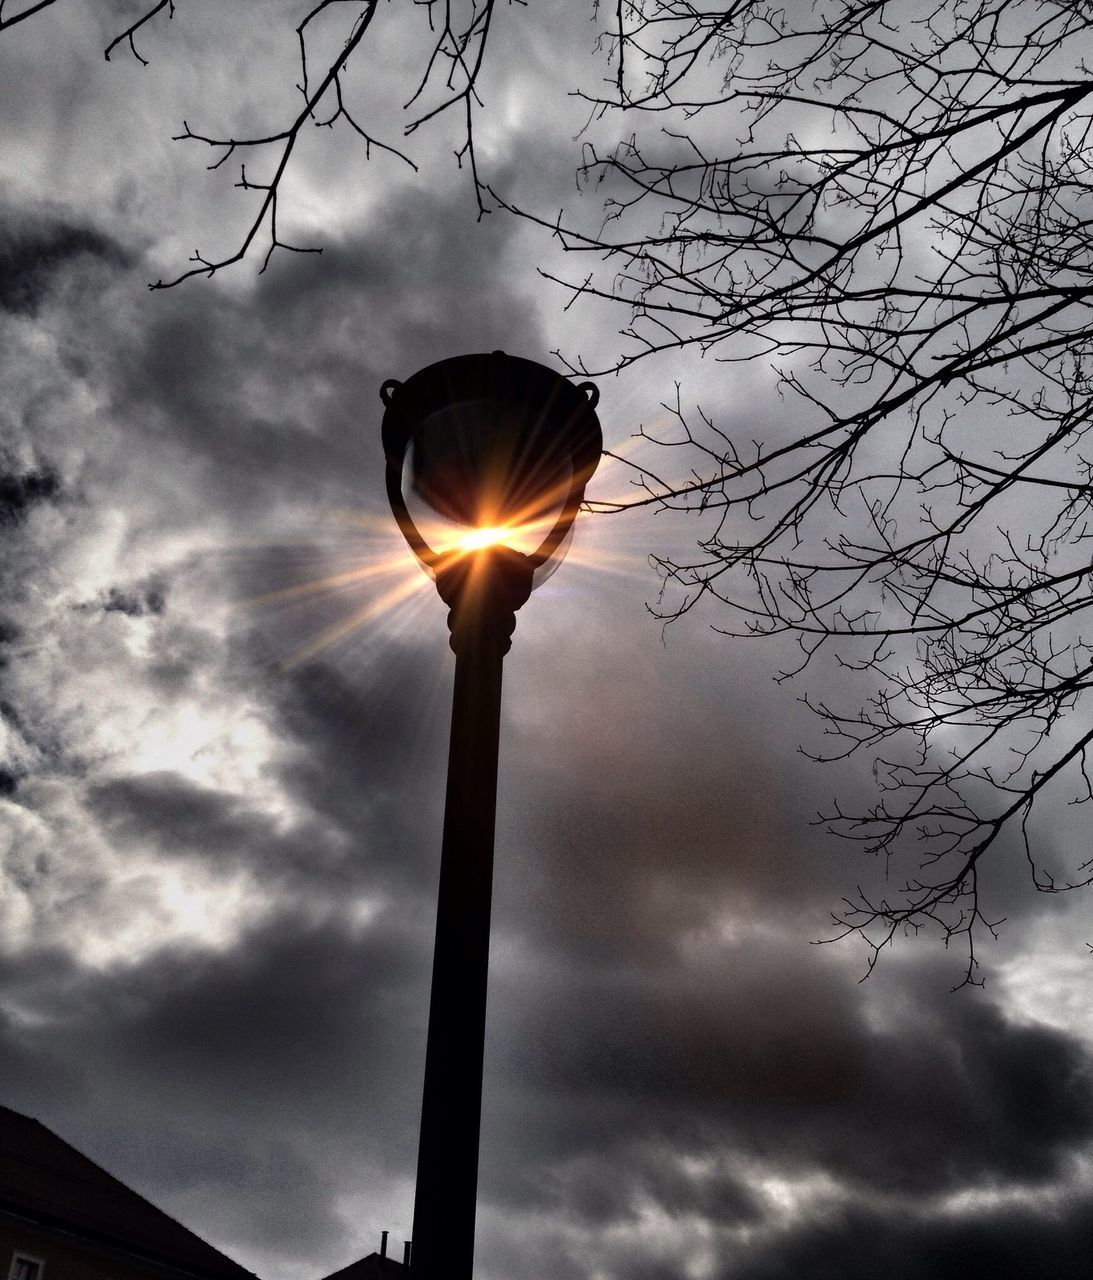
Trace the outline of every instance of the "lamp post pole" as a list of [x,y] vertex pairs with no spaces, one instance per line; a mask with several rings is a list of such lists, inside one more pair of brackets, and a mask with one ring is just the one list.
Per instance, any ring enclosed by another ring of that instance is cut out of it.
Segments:
[[450,643],[456,659],[446,798],[413,1228],[412,1272],[415,1280],[471,1280],[473,1257],[489,944],[502,670],[515,625],[515,611],[529,598],[533,569],[529,559],[503,546],[478,550],[438,575],[437,587],[449,610]]
[[[410,1267],[414,1280],[472,1280],[503,659],[510,646],[517,610],[527,601],[535,581],[559,562],[602,448],[593,383],[575,384],[544,366],[500,352],[454,357],[427,367],[403,383],[389,379],[381,388],[387,490],[395,520],[414,554],[433,577],[448,614],[456,665]],[[435,549],[426,541],[410,513],[402,487],[409,460],[413,489],[434,511],[456,523],[493,534],[528,527],[539,530],[537,550],[527,555],[499,541],[477,548]]]

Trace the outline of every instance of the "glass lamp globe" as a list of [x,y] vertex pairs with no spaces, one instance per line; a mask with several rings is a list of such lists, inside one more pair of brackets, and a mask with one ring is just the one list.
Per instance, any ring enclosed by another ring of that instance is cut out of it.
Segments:
[[575,384],[541,364],[497,351],[451,358],[429,365],[403,383],[389,379],[380,389],[385,408],[382,430],[388,493],[397,522],[420,561],[432,572],[453,552],[432,547],[421,534],[408,509],[404,488],[407,475],[410,489],[438,516],[484,535],[478,543],[473,535],[459,544],[463,553],[494,539],[511,527],[539,527],[547,532],[530,556],[538,581],[555,567],[563,554],[588,481],[602,453],[602,436],[595,409],[599,393],[592,383]]

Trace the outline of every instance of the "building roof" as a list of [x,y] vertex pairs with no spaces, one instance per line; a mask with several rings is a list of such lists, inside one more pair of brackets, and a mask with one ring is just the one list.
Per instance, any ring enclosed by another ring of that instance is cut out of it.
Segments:
[[327,1276],[323,1280],[395,1280],[405,1274],[405,1269],[402,1263],[391,1257],[382,1257],[377,1253],[372,1253]]
[[0,1106],[0,1211],[108,1250],[119,1250],[133,1258],[209,1280],[256,1280],[255,1276],[121,1182],[33,1118]]

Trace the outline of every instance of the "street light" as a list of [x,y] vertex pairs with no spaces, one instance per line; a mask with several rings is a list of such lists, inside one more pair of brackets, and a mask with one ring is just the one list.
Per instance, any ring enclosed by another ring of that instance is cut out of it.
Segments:
[[[518,610],[564,555],[587,483],[601,457],[602,437],[595,411],[599,391],[590,383],[577,384],[534,362],[497,352],[451,358],[428,366],[403,383],[389,379],[381,388],[387,492],[400,530],[449,607],[450,646],[457,654],[413,1229],[413,1280],[469,1280],[472,1274],[488,960],[502,670]],[[437,515],[470,532],[449,545],[433,547],[420,532],[403,491],[408,477],[411,491]],[[526,554],[506,541],[533,530],[535,549]]]

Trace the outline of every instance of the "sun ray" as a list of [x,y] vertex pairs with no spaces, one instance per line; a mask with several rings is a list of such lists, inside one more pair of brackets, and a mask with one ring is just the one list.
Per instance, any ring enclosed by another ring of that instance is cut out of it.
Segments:
[[389,558],[339,573],[329,575],[258,595],[239,602],[239,608],[252,608],[335,590],[376,577],[402,572],[405,566],[405,554],[399,554]]
[[287,671],[312,658],[353,631],[375,621],[380,617],[394,612],[398,607],[420,591],[425,581],[417,574],[396,584],[377,598],[368,602],[343,619],[326,628],[279,664],[281,669]]

